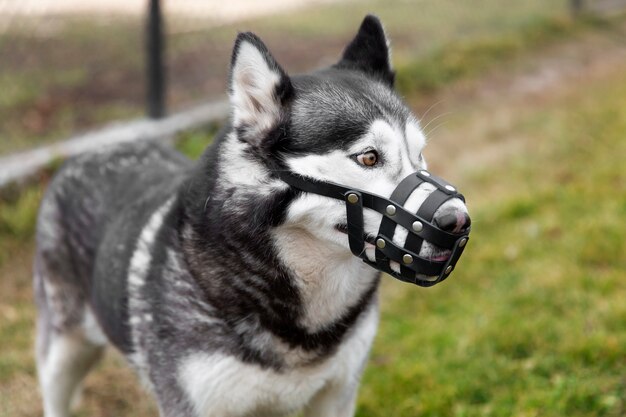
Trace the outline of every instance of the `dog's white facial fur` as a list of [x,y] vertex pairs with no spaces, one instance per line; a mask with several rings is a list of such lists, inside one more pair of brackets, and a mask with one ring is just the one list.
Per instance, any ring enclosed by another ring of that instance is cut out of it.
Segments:
[[[387,197],[392,193],[400,179],[414,171],[413,161],[409,158],[404,139],[402,128],[392,126],[386,121],[378,120],[373,122],[366,134],[354,143],[347,151],[337,150],[325,154],[291,158],[286,161],[292,171],[306,176],[350,186]],[[329,240],[343,247],[348,248],[347,236],[335,229],[335,225],[346,224],[346,215],[345,202],[307,193],[297,200],[290,208],[287,221],[300,224],[321,240]],[[359,164],[352,156],[372,149],[377,151],[382,160],[380,165],[370,168]],[[365,232],[375,235],[382,215],[367,209],[364,214]],[[423,139],[421,143],[414,144],[417,150],[424,147]],[[418,153],[412,160],[417,161]]]
[[[306,176],[350,186],[383,196],[388,198],[401,180],[417,170],[428,168],[422,154],[426,141],[417,121],[411,119],[403,126],[393,125],[384,120],[376,120],[371,125],[366,134],[352,144],[348,151],[336,150],[325,154],[291,158],[286,161],[292,171]],[[346,224],[346,210],[343,202],[305,192],[289,209],[287,222],[298,225],[323,242],[331,242],[349,251],[348,236],[336,229],[337,225]],[[424,183],[413,192],[404,205],[408,211],[415,213],[434,188],[432,184]],[[353,155],[372,149],[376,150],[381,160],[380,165],[366,168],[355,161]],[[367,208],[364,213],[365,233],[376,236],[382,215]],[[460,199],[451,199],[438,209],[467,213],[467,209]],[[400,246],[404,245],[408,231],[398,225],[393,240]],[[426,241],[421,249],[420,256],[429,257],[436,253],[437,249]],[[370,260],[374,260],[374,246],[367,244],[366,253]],[[399,271],[399,264],[392,263],[392,269]]]

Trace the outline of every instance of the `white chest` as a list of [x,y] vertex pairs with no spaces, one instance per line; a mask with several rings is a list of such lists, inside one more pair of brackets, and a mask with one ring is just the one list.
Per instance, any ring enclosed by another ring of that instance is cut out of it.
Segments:
[[220,353],[196,353],[188,356],[181,363],[178,369],[178,379],[195,409],[198,417],[221,417],[277,415],[284,415],[296,412],[308,404],[315,394],[330,384],[340,387],[350,384],[356,385],[374,337],[377,325],[377,308],[371,308],[355,330],[334,355],[322,363],[312,366],[294,368],[280,373],[270,369],[264,369],[256,365],[244,363],[232,356]]

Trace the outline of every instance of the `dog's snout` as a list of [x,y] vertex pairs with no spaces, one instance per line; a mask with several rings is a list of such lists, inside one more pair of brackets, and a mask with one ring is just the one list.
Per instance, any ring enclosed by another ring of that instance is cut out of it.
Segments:
[[438,227],[445,231],[452,233],[461,233],[465,231],[469,228],[471,224],[471,220],[469,216],[466,212],[457,210],[453,212],[448,212],[439,216],[434,219]]

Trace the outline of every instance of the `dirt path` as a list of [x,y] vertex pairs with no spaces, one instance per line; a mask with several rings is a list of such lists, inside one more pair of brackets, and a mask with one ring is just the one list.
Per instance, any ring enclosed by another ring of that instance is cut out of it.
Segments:
[[508,157],[528,145],[523,137],[502,133],[514,130],[514,124],[523,113],[542,103],[553,102],[568,94],[572,87],[585,88],[596,80],[626,71],[626,22],[621,27],[603,32],[586,33],[569,40],[554,45],[530,57],[523,57],[519,62],[494,69],[478,80],[457,83],[429,100],[428,107],[414,102],[418,116],[427,113],[422,122],[431,143],[427,150],[430,168],[452,178],[459,177],[476,167],[497,163],[506,163]]

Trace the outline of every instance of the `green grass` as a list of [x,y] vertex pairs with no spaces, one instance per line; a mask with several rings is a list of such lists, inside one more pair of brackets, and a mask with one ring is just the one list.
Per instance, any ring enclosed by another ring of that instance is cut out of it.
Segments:
[[426,291],[402,287],[400,283],[386,282],[387,296],[383,297],[383,319],[372,359],[364,379],[359,416],[391,415],[396,416],[622,416],[626,411],[626,302],[626,221],[626,173],[623,162],[626,151],[626,77],[622,74],[609,80],[579,87],[559,101],[524,114],[509,134],[527,138],[529,149],[496,167],[488,166],[467,174],[464,188],[475,220],[470,244],[454,276],[444,284]]
[[5,192],[0,197],[0,267],[10,260],[13,253],[23,246],[30,243],[33,237],[37,211],[42,194],[42,188],[39,186],[32,186],[20,191]]
[[[623,67],[608,73],[604,79],[582,80],[553,98],[508,105],[511,122],[505,127],[490,127],[496,104],[471,103],[448,129],[463,139],[467,152],[473,152],[478,161],[451,181],[458,183],[467,198],[474,223],[471,240],[458,269],[447,282],[430,289],[421,289],[386,278],[383,284],[381,325],[360,391],[357,417],[471,416],[614,417],[626,415],[626,237],[626,173],[623,160],[626,150],[626,72]],[[22,397],[25,411],[5,414],[13,416],[36,415],[34,368],[30,351],[34,313],[30,301],[30,258],[33,221],[41,191],[38,186],[21,193],[4,193],[0,208],[0,416]],[[116,360],[105,362],[89,381],[84,416],[155,415],[147,400],[137,401],[137,386]],[[524,144],[519,151],[489,164],[479,163],[483,149],[511,137]],[[212,134],[190,133],[177,146],[187,154],[199,155]],[[477,118],[484,120],[482,131],[468,128]],[[430,146],[436,151],[436,139]]]
[[577,20],[562,18],[546,18],[533,21],[513,32],[494,37],[493,35],[469,40],[461,38],[441,46],[423,56],[401,61],[398,66],[397,87],[400,92],[408,95],[418,93],[431,93],[455,81],[479,76],[493,67],[522,58],[526,54],[556,41],[571,37],[586,30],[599,28],[608,29],[611,25],[611,21],[594,17],[587,17]]
[[207,146],[211,143],[213,138],[218,132],[221,127],[220,123],[215,123],[204,130],[186,132],[182,134],[176,139],[175,146],[179,151],[188,156],[195,159],[199,157],[203,153]]

